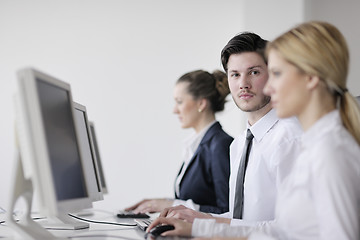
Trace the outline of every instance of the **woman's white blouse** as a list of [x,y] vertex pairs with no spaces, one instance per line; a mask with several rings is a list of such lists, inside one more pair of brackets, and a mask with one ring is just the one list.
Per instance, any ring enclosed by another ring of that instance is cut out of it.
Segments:
[[217,224],[210,220],[195,220],[193,225],[192,234],[196,236],[250,236],[250,239],[265,239],[264,235],[253,232],[260,232],[276,239],[329,240],[333,239],[340,240],[360,240],[360,224],[359,220],[360,210],[360,146],[343,126],[339,112],[335,110],[324,116],[302,135],[302,152],[297,160],[291,173],[279,190],[276,206],[275,220],[271,222],[262,222],[253,227],[233,227],[223,224]]

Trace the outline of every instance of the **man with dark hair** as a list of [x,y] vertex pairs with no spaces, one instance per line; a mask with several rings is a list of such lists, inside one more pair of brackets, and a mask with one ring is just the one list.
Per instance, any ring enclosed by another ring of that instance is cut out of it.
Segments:
[[[229,183],[229,212],[219,215],[212,215],[199,212],[180,206],[163,210],[160,216],[175,217],[191,222],[196,218],[215,218],[217,222],[227,223],[233,225],[250,225],[256,222],[273,220],[274,216],[277,191],[281,182],[288,174],[300,150],[299,140],[302,130],[296,118],[279,120],[270,103],[270,97],[263,94],[263,89],[268,79],[267,61],[264,54],[267,41],[254,33],[244,32],[232,38],[221,52],[221,60],[228,77],[228,83],[234,102],[247,115],[247,130],[234,139],[230,147],[230,163],[231,171]],[[206,229],[206,227],[198,226],[194,221],[193,231]]]

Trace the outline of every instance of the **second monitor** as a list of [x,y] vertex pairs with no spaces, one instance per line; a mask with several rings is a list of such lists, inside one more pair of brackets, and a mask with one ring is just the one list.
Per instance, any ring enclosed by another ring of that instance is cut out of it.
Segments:
[[90,121],[89,124],[92,138],[95,152],[96,156],[97,164],[99,172],[102,188],[103,195],[108,193],[108,187],[106,183],[105,175],[104,170],[102,165],[102,161],[99,149],[97,138],[95,130],[94,122]]
[[78,103],[74,102],[75,114],[75,119],[77,126],[77,131],[79,138],[79,142],[81,154],[83,158],[85,172],[85,176],[87,180],[88,185],[88,193],[90,198],[93,202],[96,201],[103,200],[103,194],[100,176],[98,163],[93,142],[92,136],[86,111],[86,107]]

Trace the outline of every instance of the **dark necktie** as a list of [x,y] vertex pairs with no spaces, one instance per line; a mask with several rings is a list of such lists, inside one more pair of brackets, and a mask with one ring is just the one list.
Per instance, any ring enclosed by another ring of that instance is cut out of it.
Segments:
[[234,205],[234,209],[233,218],[240,219],[242,218],[243,208],[244,183],[245,174],[247,165],[248,163],[248,159],[251,149],[253,136],[249,128],[247,131],[246,139],[242,154],[238,171],[236,186],[235,198]]

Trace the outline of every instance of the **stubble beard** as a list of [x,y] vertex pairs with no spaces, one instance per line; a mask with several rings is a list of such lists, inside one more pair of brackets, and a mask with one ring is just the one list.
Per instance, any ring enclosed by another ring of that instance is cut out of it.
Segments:
[[264,96],[261,102],[253,107],[251,108],[244,108],[239,105],[235,100],[233,96],[233,99],[237,107],[244,112],[255,112],[261,109],[266,106],[266,105],[270,103],[271,99],[271,97],[269,96]]

